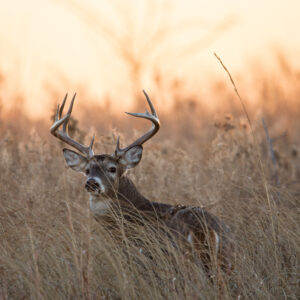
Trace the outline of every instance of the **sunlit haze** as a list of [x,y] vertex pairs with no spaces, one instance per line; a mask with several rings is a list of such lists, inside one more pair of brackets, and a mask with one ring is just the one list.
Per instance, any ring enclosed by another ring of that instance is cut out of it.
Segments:
[[[300,49],[299,20],[300,0],[239,1],[235,0],[189,1],[72,1],[36,0],[18,1],[1,1],[0,8],[0,41],[1,49],[0,72],[2,74],[1,93],[4,103],[8,104],[16,99],[16,94],[22,94],[25,99],[25,109],[32,117],[44,114],[54,103],[60,101],[55,96],[84,89],[95,100],[101,102],[109,97],[119,100],[118,107],[128,104],[133,94],[139,92],[142,87],[151,93],[154,71],[170,78],[184,78],[191,89],[194,84],[203,86],[214,76],[224,76],[224,71],[212,53],[216,52],[220,56],[233,73],[246,72],[249,65],[256,61],[265,66],[272,66],[277,51],[281,51],[299,67]],[[134,74],[140,78],[134,78]]]

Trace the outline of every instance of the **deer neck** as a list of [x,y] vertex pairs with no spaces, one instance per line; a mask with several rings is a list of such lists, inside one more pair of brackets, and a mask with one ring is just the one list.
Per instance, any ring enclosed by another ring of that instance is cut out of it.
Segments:
[[124,176],[120,178],[119,188],[117,197],[122,208],[123,204],[124,205],[133,207],[141,213],[145,213],[148,215],[152,215],[158,218],[163,218],[167,210],[171,208],[172,206],[168,204],[160,203],[151,201],[142,195],[137,189],[133,182],[128,177]]
[[117,193],[117,198],[120,202],[122,206],[122,203],[127,203],[134,206],[136,208],[145,203],[147,203],[151,201],[149,200],[140,193],[132,181],[132,180],[125,176],[122,176],[120,179],[118,192]]
[[102,197],[98,195],[96,196],[90,194],[89,203],[90,201],[90,208],[92,212],[95,217],[106,217],[109,213],[112,208],[120,208],[124,212],[138,212],[139,214],[146,215],[151,218],[163,219],[166,213],[172,206],[168,204],[153,202],[148,199],[141,194],[136,187],[132,181],[126,176],[121,176],[119,184],[119,188],[114,197]]
[[131,180],[124,176],[120,178],[119,188],[114,195],[110,195],[110,197],[90,194],[89,199],[90,208],[92,212],[95,217],[104,217],[108,215],[110,211],[110,209],[118,207],[122,209],[128,208],[128,209],[132,208],[135,210],[139,210],[138,207],[144,207],[146,203],[150,203],[150,201],[139,193],[137,189]]

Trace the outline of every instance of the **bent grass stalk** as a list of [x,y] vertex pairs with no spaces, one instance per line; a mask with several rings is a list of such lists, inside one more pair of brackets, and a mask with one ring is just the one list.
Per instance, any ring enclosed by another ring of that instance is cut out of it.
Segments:
[[267,180],[262,162],[261,154],[259,149],[259,145],[257,141],[253,130],[252,123],[250,118],[243,100],[242,99],[239,93],[235,83],[231,75],[231,74],[219,56],[215,53],[214,54],[215,58],[216,57],[227,74],[230,80],[236,94],[241,104],[244,113],[247,119],[250,129],[251,133],[254,143],[254,149],[255,149],[257,153],[256,154],[259,160],[259,164],[261,172],[263,182],[266,194],[267,201],[270,213],[270,216],[272,228],[272,235],[274,244],[275,254],[275,259],[277,274],[279,270],[278,266],[277,249],[277,241],[275,228],[275,224],[273,208],[275,204],[273,200],[273,206],[271,203],[271,199]]

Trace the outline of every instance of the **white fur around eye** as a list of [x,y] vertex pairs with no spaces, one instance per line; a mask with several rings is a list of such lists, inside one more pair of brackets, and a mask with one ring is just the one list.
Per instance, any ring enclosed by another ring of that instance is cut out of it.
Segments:
[[114,175],[117,174],[117,169],[116,165],[112,164],[107,166],[107,171],[110,175]]

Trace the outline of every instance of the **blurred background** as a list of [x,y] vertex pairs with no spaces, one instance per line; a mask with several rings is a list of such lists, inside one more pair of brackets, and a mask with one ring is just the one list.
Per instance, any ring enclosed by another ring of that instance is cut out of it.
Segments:
[[[120,1],[35,0],[21,1],[1,1],[0,8],[0,39],[1,47],[0,70],[0,89],[1,119],[7,123],[17,119],[26,122],[51,122],[55,105],[60,102],[65,94],[77,92],[76,119],[86,118],[83,124],[87,128],[93,125],[106,131],[118,126],[122,119],[126,122],[123,111],[144,109],[145,103],[142,93],[142,88],[148,92],[163,119],[168,121],[169,128],[181,121],[180,129],[193,127],[197,130],[205,124],[210,126],[224,121],[224,117],[239,117],[238,122],[243,122],[244,114],[226,74],[213,53],[217,53],[231,72],[252,119],[266,117],[269,126],[274,125],[279,134],[296,127],[299,112],[300,38],[298,33],[300,3],[296,0],[289,0],[283,5],[281,1],[268,0],[263,2],[256,0],[247,3],[235,0],[221,1],[200,1],[138,0]],[[131,120],[130,126],[139,126]]]
[[[67,92],[85,90],[94,100],[85,99],[89,103],[95,100],[103,104],[109,96],[112,103],[128,107],[135,94],[140,94],[142,87],[157,96],[157,101],[164,100],[170,92],[171,84],[180,83],[189,93],[206,94],[215,80],[224,80],[224,73],[213,55],[214,51],[220,56],[236,78],[240,73],[244,80],[259,76],[263,72],[271,76],[284,57],[294,68],[299,68],[300,38],[298,33],[300,3],[296,0],[289,0],[283,6],[282,1],[253,1],[246,3],[234,0],[224,1],[171,1],[167,0],[143,1],[134,0],[124,1],[115,0],[81,1],[30,0],[25,2],[12,0],[0,3],[1,81],[1,94],[6,97],[5,106],[13,103],[14,93],[22,94],[24,98],[24,109],[30,116],[37,117],[41,114],[45,114],[54,100],[51,92],[56,91],[61,98]],[[211,101],[205,100],[209,106]]]

